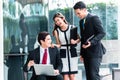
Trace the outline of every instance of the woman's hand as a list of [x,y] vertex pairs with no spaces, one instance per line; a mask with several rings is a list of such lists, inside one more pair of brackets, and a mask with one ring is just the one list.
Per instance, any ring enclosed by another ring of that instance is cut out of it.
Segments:
[[56,44],[51,43],[51,47],[53,48],[57,45]]
[[82,56],[80,56],[80,61],[83,62],[84,60]]
[[74,40],[75,39],[71,39],[71,44],[76,44],[80,42],[80,39]]
[[71,44],[77,44],[77,41],[73,39],[71,39]]
[[54,48],[55,46],[59,48],[62,46],[59,44],[53,44],[52,42],[51,47]]

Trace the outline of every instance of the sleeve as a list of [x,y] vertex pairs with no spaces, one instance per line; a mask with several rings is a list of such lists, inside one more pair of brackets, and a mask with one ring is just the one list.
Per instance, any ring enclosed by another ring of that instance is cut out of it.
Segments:
[[63,66],[62,61],[60,57],[60,54],[57,47],[56,48],[56,59],[57,63],[56,61],[57,68],[60,72],[61,74],[62,68]]
[[23,71],[26,72],[28,72],[30,69],[31,68],[27,66],[29,61],[34,59],[33,58],[32,56],[33,56],[31,52],[29,52],[29,56],[28,54],[27,60],[23,67]]
[[96,45],[101,39],[102,41],[102,39],[105,35],[105,31],[104,30],[101,22],[98,16],[93,16],[92,18],[92,22],[94,27],[95,33],[94,37],[91,41],[92,46],[93,45]]

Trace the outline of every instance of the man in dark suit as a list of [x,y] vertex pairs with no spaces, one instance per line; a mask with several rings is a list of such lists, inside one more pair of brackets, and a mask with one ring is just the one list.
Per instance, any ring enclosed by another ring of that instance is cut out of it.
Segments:
[[[32,76],[30,80],[61,80],[63,79],[61,75],[60,75],[62,68],[62,62],[57,48],[56,47],[52,47],[51,49],[51,41],[52,41],[49,33],[47,32],[43,32],[45,31],[41,32],[40,32],[38,36],[38,41],[40,45],[41,46],[32,51],[30,51],[26,62],[23,68],[26,73],[30,68],[31,70],[32,68],[33,72]],[[34,64],[52,64],[55,70],[54,71],[57,76],[53,76],[41,75],[36,75],[33,67]],[[44,55],[44,49],[48,50],[47,51],[46,55],[47,53],[47,56],[46,61],[43,61]]]
[[99,70],[100,64],[102,60],[103,53],[101,39],[102,41],[102,39],[105,35],[105,31],[103,29],[102,24],[99,18],[98,17],[98,16],[90,14],[87,10],[86,7],[85,3],[84,3],[81,1],[80,1],[76,3],[73,8],[74,8],[75,13],[80,19],[80,23],[79,21],[80,26],[80,30],[81,40],[80,60],[82,60],[84,64],[85,68],[86,76],[87,80],[100,80]]

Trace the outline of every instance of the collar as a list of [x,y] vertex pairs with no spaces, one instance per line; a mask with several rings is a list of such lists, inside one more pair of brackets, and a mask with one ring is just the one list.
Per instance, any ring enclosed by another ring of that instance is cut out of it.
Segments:
[[[41,46],[40,47],[40,51],[43,52],[44,52],[44,49],[46,49]],[[48,52],[48,47],[47,50]]]

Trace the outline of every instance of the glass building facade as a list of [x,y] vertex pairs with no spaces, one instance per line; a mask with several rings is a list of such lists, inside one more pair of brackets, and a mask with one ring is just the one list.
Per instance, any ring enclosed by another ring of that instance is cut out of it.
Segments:
[[[4,61],[3,65],[4,69],[4,80],[19,80],[17,79],[24,80],[25,75],[22,69],[22,68],[26,60],[28,54],[30,54],[27,52],[32,50],[38,46],[36,38],[37,38],[37,34],[41,31],[47,31],[51,34],[53,42],[55,42],[55,40],[53,36],[52,37],[52,32],[54,23],[53,20],[53,16],[56,12],[60,12],[64,14],[66,18],[69,23],[74,25],[79,28],[79,18],[77,18],[75,14],[73,8],[73,6],[78,0],[32,0],[2,0],[2,5],[3,17],[2,15],[3,23],[3,52],[4,58],[3,56]],[[112,69],[120,67],[120,52],[119,48],[120,44],[120,5],[118,1],[119,0],[97,0],[93,2],[93,0],[83,0],[87,5],[88,11],[99,16],[102,22],[104,28],[106,32],[106,35],[102,41],[102,42],[105,46],[107,50],[106,54],[103,56],[103,60],[101,66],[101,70],[105,68],[104,72],[100,71],[100,74],[103,75],[105,70],[109,72],[105,74],[109,74],[112,75]],[[83,63],[82,64],[79,60],[78,67],[80,72],[81,73],[77,74],[77,79],[80,80],[85,80],[85,75]],[[79,43],[77,47],[78,54],[79,56],[80,45]],[[29,80],[30,73],[28,74],[28,78]],[[21,2],[24,1],[24,4]]]

